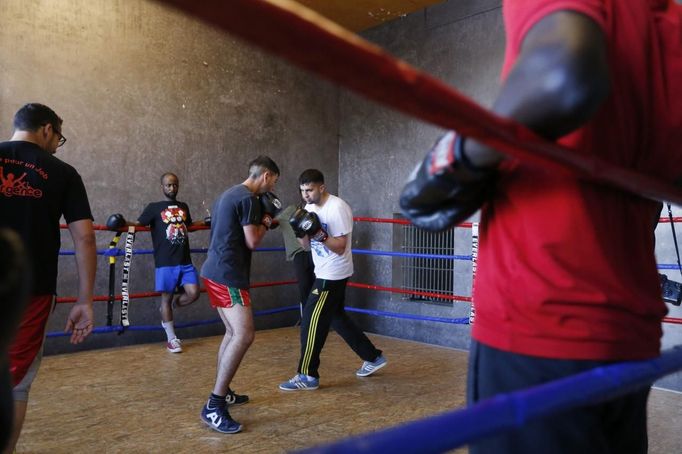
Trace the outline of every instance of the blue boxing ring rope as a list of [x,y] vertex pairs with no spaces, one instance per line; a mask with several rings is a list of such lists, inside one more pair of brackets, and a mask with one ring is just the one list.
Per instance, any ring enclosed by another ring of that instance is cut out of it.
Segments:
[[600,367],[562,379],[511,393],[501,394],[478,403],[466,409],[448,412],[390,428],[299,451],[303,454],[378,453],[425,454],[445,452],[494,434],[514,430],[531,421],[562,411],[590,404],[602,402],[650,385],[658,378],[682,369],[682,345],[666,351],[658,359],[621,363]]

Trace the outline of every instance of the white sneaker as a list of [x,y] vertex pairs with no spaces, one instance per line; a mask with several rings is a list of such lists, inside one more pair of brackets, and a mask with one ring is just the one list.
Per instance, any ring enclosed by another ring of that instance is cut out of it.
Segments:
[[181,353],[182,351],[181,340],[176,337],[171,340],[167,342],[167,350],[172,353]]

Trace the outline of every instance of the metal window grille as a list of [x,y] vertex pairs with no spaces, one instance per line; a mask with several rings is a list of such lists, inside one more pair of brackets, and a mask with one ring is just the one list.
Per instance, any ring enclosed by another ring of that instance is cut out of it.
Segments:
[[[402,284],[403,289],[421,292],[430,292],[448,295],[454,295],[454,261],[450,259],[419,257],[405,257],[401,266]],[[420,230],[411,225],[402,225],[402,251],[406,253],[434,255],[455,255],[455,229],[450,229],[444,232],[434,233]],[[453,300],[407,293],[403,298],[415,301],[426,301],[451,304]]]

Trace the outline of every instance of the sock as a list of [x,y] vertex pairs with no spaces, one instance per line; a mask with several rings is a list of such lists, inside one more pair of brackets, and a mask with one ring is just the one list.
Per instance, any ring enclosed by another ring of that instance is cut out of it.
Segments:
[[208,406],[211,408],[224,408],[226,405],[226,396],[219,396],[213,393],[211,393],[211,394],[208,401]]
[[174,329],[174,323],[173,321],[165,322],[162,321],[162,326],[164,329],[166,333],[168,341],[169,341],[175,338],[176,336]]

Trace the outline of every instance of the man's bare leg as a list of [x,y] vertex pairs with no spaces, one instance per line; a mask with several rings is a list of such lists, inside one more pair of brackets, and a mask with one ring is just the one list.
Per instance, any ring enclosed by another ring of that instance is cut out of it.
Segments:
[[246,352],[254,340],[255,332],[252,312],[251,307],[246,307],[238,304],[230,308],[218,308],[218,311],[226,327],[226,333],[220,348],[220,354],[218,360],[216,382],[212,393],[218,396],[224,396],[228,393],[228,388]]

